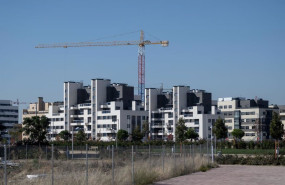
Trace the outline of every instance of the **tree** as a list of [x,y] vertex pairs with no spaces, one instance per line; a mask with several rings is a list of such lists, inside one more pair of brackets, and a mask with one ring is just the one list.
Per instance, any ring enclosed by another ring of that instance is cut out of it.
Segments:
[[244,131],[240,129],[234,129],[232,132],[233,137],[240,140],[244,135]]
[[23,127],[23,129],[22,129],[25,135],[29,136],[29,137],[32,142],[40,144],[46,141],[47,127],[48,129],[49,124],[48,120],[46,116],[40,116],[42,117],[36,116],[34,116],[30,118],[24,118]]
[[125,141],[128,137],[129,135],[127,131],[120,129],[117,133],[117,139],[120,141]]
[[142,126],[142,132],[144,136],[148,138],[148,134],[150,133],[149,128],[149,124],[147,120],[145,120]]
[[144,135],[142,134],[144,133],[141,133],[140,129],[138,126],[133,130],[132,137],[132,141],[138,142],[136,141],[141,141]]
[[71,134],[66,130],[64,130],[59,133],[60,138],[64,140],[64,141],[68,141],[71,137]]
[[21,124],[15,124],[13,128],[9,130],[9,134],[11,137],[11,143],[14,143],[19,141],[20,139],[21,141],[22,129]]
[[79,144],[83,144],[83,141],[84,143],[87,139],[86,140],[86,135],[84,131],[85,130],[79,130],[77,134],[76,135],[76,140]]
[[199,136],[199,134],[195,132],[193,128],[189,128],[186,132],[186,137],[187,139],[191,139],[192,142],[192,139],[196,140]]
[[228,129],[227,128],[225,125],[225,123],[223,119],[219,118],[218,118],[214,124],[213,128],[213,132],[215,135],[217,139],[222,139],[227,138]]
[[280,116],[275,112],[273,112],[273,116],[270,124],[270,133],[271,137],[275,139],[276,140],[281,140],[284,133],[284,126],[281,121],[280,118]]
[[185,120],[182,118],[180,118],[177,123],[176,128],[175,134],[176,138],[176,141],[180,142],[180,143],[184,141],[186,138],[186,134],[187,128],[185,124]]

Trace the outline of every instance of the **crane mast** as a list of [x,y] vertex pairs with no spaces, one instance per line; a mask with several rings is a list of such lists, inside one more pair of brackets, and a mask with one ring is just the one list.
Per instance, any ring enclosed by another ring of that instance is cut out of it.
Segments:
[[40,44],[35,47],[36,48],[59,48],[78,47],[82,47],[103,46],[112,46],[133,45],[137,45],[139,46],[138,51],[138,96],[139,94],[143,103],[145,98],[144,96],[145,92],[145,45],[160,45],[163,47],[165,47],[169,45],[169,41],[154,41],[144,40],[144,32],[142,29],[140,32],[140,40],[136,41],[121,41],[101,42],[86,42],[70,43],[66,43],[46,44]]
[[143,44],[144,38],[144,33],[141,29],[141,33],[140,38],[141,44],[139,44],[138,55],[138,95],[140,95],[142,103],[143,101],[144,103],[145,96],[144,98],[145,90],[145,45]]

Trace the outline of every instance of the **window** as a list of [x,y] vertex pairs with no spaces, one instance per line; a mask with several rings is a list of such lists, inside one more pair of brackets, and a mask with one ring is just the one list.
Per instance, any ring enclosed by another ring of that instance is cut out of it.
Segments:
[[224,106],[219,106],[219,109],[222,109],[223,107]]
[[229,108],[232,108],[232,105],[229,105]]
[[211,119],[208,119],[208,123],[211,123]]
[[227,105],[224,105],[224,109],[227,109]]

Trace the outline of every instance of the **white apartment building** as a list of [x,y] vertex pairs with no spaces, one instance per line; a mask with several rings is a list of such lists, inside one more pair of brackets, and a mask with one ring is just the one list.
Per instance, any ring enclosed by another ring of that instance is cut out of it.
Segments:
[[10,129],[12,129],[15,124],[18,124],[18,106],[14,106],[10,100],[0,100],[0,124],[3,128],[3,129],[0,133],[2,137],[9,140],[10,136],[9,133],[8,135]]
[[228,138],[233,139],[231,132],[235,129],[241,129],[245,132],[245,136],[242,139],[246,141],[252,140],[257,141],[271,138],[270,137],[269,127],[272,117],[272,112],[274,111],[279,112],[277,107],[268,107],[268,101],[260,99],[251,99],[239,98],[241,97],[235,98],[230,97],[226,98],[218,98],[218,108],[223,113],[221,114],[225,121],[225,123],[228,129]]
[[67,130],[75,133],[82,128],[90,139],[97,139],[105,141],[114,140],[119,129],[123,129],[131,133],[133,129],[137,126],[141,128],[143,121],[147,120],[148,115],[141,104],[141,100],[135,100],[134,92],[134,88],[125,84],[115,83],[111,84],[111,81],[107,79],[91,79],[91,86],[83,86],[83,82],[64,82],[64,123]]
[[175,128],[179,118],[183,118],[187,127],[192,128],[199,134],[199,138],[203,138],[205,139],[210,138],[210,131],[211,127],[219,116],[219,112],[216,107],[217,106],[212,106],[211,93],[206,92],[202,90],[190,90],[190,86],[174,86],[171,92],[163,92],[163,89],[146,88],[145,93],[145,110],[148,111],[149,122],[149,126],[151,133],[151,137],[154,139],[160,139],[165,140],[172,135],[175,141]]
[[50,125],[49,123],[47,138],[49,140],[54,140],[58,139],[59,136],[57,135],[62,131],[67,130],[66,126],[64,123],[64,109],[63,102],[53,102],[49,107],[48,112],[45,116],[48,118]]
[[285,105],[281,105],[277,106],[279,107],[279,114],[282,124],[283,122],[284,129],[285,131]]

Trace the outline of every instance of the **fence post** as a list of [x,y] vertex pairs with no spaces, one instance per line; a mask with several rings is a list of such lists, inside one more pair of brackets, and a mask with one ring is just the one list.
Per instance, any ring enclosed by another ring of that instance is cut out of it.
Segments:
[[9,147],[9,151],[7,157],[8,160],[10,160],[10,154],[11,156],[10,152],[11,154],[10,145],[10,141],[8,147]]
[[151,169],[151,147],[149,143],[149,166],[150,164],[149,168]]
[[195,162],[194,157],[195,159],[194,149],[195,145],[193,143],[192,147],[192,151],[193,155],[192,156],[193,168],[195,168]]
[[72,127],[72,160],[73,160],[74,146],[74,129],[73,128],[75,127]]
[[28,158],[28,145],[26,143],[26,161]]
[[166,146],[162,145],[162,162],[163,174],[164,172],[164,157],[165,147]]
[[184,161],[184,174],[186,169],[185,155],[185,145],[183,144],[182,148]]
[[68,159],[69,151],[68,146],[67,144],[66,154],[67,158],[68,161]]
[[7,185],[7,147],[8,146],[4,145],[4,185]]
[[114,145],[112,145],[112,185],[114,185]]
[[208,142],[208,138],[207,141],[207,156],[208,166],[209,164],[209,149],[208,146],[209,148]]
[[46,146],[46,160],[48,160],[48,155],[47,148],[47,144]]
[[176,153],[175,148],[175,143],[173,147],[174,163],[174,171],[176,168],[176,158],[175,151]]
[[52,149],[51,153],[52,151],[52,157],[51,155],[52,161],[52,185],[54,185],[54,144],[52,144]]
[[132,185],[136,184],[135,183],[134,178],[134,147],[132,144]]
[[86,144],[86,185],[88,185],[88,144]]

